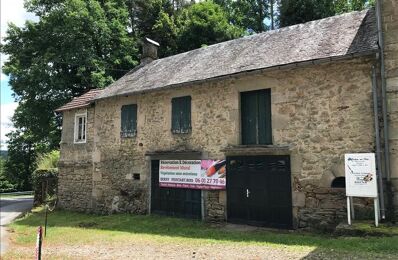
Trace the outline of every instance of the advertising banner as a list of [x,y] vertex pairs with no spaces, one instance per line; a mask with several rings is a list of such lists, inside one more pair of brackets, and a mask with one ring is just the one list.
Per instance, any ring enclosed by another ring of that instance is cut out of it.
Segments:
[[161,160],[159,170],[159,187],[182,188],[213,190],[221,190],[226,188],[226,160]]
[[377,187],[376,169],[375,158],[375,153],[358,153],[356,154],[345,154],[345,169],[346,191],[346,196],[357,197],[371,197],[375,198],[378,196]]

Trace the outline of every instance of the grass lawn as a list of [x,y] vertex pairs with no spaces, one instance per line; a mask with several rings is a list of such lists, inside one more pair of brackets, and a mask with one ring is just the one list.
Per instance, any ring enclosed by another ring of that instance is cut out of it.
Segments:
[[[44,241],[44,259],[96,259],[147,258],[148,254],[152,258],[164,258],[173,254],[178,258],[191,258],[191,254],[200,259],[209,258],[222,259],[226,258],[293,259],[398,259],[398,236],[378,237],[334,237],[326,235],[303,233],[288,231],[272,231],[231,227],[227,226],[216,226],[198,221],[157,216],[140,216],[124,214],[101,216],[62,211],[56,211],[49,214],[47,236]],[[29,214],[10,225],[11,233],[11,248],[3,259],[33,259],[37,227],[44,224],[44,211],[36,209],[35,212]]]

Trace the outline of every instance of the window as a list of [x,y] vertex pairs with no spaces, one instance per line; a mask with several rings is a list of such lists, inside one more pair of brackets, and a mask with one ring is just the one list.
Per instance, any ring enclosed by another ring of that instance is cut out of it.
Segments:
[[121,137],[123,138],[127,138],[136,136],[137,130],[137,106],[136,104],[132,104],[130,105],[126,105],[122,106],[121,111]]
[[81,114],[76,114],[75,117],[75,121],[74,138],[74,142],[77,143],[85,143],[86,141],[86,130],[87,118],[87,114],[85,113]]
[[241,118],[242,140],[242,144],[247,145],[272,144],[271,112],[271,92],[269,88],[264,90],[245,92],[241,92]]
[[189,96],[184,96],[186,97],[182,97],[174,98],[172,100],[172,132],[177,134],[181,134],[188,133],[191,131],[191,97]]

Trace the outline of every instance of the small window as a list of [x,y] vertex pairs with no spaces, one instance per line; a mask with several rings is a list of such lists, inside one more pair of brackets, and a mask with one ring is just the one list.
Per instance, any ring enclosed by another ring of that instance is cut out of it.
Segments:
[[74,138],[74,142],[77,143],[85,143],[86,141],[86,130],[87,118],[87,114],[85,113],[83,114],[76,114],[75,117],[75,121]]
[[136,136],[137,130],[137,107],[136,103],[131,105],[126,105],[122,106],[121,111],[121,137],[123,138],[127,138]]
[[343,188],[347,187],[345,185],[345,177],[338,177],[336,178],[332,181],[331,188]]
[[185,134],[190,132],[191,130],[191,97],[189,96],[184,96],[186,97],[182,97],[174,98],[172,100],[172,132],[176,134]]

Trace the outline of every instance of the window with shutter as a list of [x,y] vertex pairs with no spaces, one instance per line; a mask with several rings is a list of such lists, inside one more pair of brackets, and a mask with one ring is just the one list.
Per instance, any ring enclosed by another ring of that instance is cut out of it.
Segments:
[[241,117],[242,139],[242,144],[246,145],[267,144],[272,144],[271,110],[271,92],[269,88],[264,90],[244,92],[241,93]]
[[184,96],[186,97],[182,97],[174,98],[172,100],[172,132],[176,134],[185,134],[190,132],[191,130],[191,97],[189,96]]
[[122,106],[121,111],[121,137],[123,138],[127,138],[136,136],[137,132],[137,106],[136,104],[132,104],[130,105],[126,105]]

